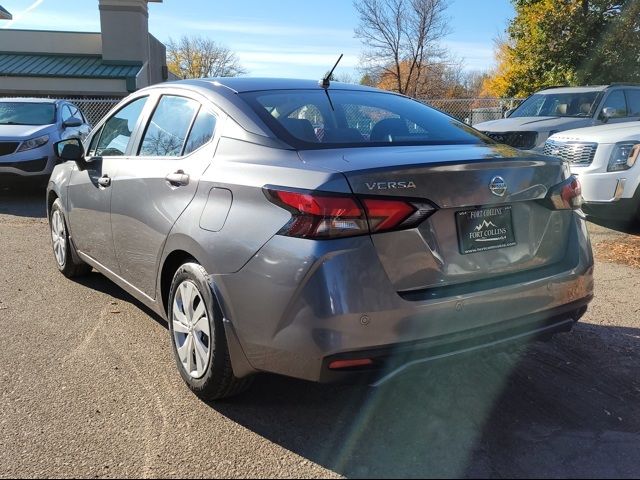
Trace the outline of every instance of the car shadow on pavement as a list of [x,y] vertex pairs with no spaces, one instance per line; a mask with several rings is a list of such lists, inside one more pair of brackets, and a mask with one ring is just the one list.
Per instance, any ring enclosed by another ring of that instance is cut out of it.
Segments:
[[640,439],[640,368],[640,330],[579,324],[572,333],[559,335],[547,343],[535,343],[512,352],[469,357],[455,361],[448,360],[409,372],[380,387],[319,385],[267,375],[258,377],[253,388],[238,398],[209,404],[219,413],[308,460],[348,477],[619,477],[640,475]]
[[72,280],[83,286],[107,295],[115,299],[132,304],[150,317],[164,328],[168,330],[168,325],[166,321],[151,309],[121,288],[99,272],[93,270],[91,273],[85,276],[75,278]]
[[44,189],[40,190],[26,189],[22,191],[15,187],[10,189],[0,187],[0,214],[9,215],[18,217],[37,218],[46,218],[46,210],[45,193]]
[[590,222],[603,227],[623,233],[634,235],[640,235],[640,221],[632,224],[623,222],[600,219],[589,218]]

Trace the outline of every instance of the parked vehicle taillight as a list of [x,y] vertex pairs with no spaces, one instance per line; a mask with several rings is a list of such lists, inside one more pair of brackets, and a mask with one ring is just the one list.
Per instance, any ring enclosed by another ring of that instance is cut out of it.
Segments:
[[550,189],[547,197],[555,209],[578,209],[582,207],[583,201],[581,185],[577,177],[572,175],[563,182],[555,186]]
[[270,201],[291,212],[292,218],[278,233],[282,235],[304,238],[324,239],[346,237],[410,228],[417,225],[436,209],[431,205],[395,199],[357,198],[351,195],[334,193],[264,188],[265,194]]

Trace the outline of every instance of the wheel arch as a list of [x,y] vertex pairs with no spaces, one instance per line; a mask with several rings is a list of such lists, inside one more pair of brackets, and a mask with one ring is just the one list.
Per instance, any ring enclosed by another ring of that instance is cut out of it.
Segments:
[[47,218],[49,218],[51,214],[51,211],[53,204],[59,197],[55,190],[49,190],[47,193]]
[[[181,265],[190,261],[197,263],[207,270],[205,265],[197,259],[204,258],[204,251],[194,255],[192,251],[199,251],[200,247],[196,244],[190,248],[183,248],[165,249],[166,253],[160,270],[159,281],[159,289],[160,301],[156,303],[160,305],[166,317],[169,321],[169,295],[173,278]],[[215,307],[223,317],[225,335],[231,358],[232,367],[236,377],[241,378],[257,373],[245,355],[244,350],[235,330],[230,321],[222,292],[214,285],[210,283],[212,295],[216,303]]]

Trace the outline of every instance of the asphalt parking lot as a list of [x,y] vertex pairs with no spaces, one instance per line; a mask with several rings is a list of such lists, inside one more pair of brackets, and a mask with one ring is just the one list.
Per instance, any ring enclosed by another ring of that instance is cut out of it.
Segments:
[[[639,477],[640,468],[640,269],[598,261],[596,272],[596,299],[575,331],[512,352],[470,357],[413,371],[377,389],[360,386],[322,386],[270,376],[260,377],[251,391],[232,401],[207,405],[192,395],[181,381],[172,358],[166,326],[132,298],[96,272],[77,282],[66,280],[55,268],[41,197],[6,193],[0,195],[0,365],[0,477],[205,477],[443,477]],[[593,226],[592,242],[625,237],[609,230]]]

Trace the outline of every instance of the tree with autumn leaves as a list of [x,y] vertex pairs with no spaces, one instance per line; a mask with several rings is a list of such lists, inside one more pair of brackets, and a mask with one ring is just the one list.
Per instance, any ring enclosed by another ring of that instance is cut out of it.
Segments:
[[484,82],[483,93],[488,96],[506,97],[526,96],[544,87],[556,85],[570,85],[607,84],[615,82],[640,82],[640,0],[513,0],[516,15],[509,25],[506,38],[497,41],[496,50],[497,68]]

